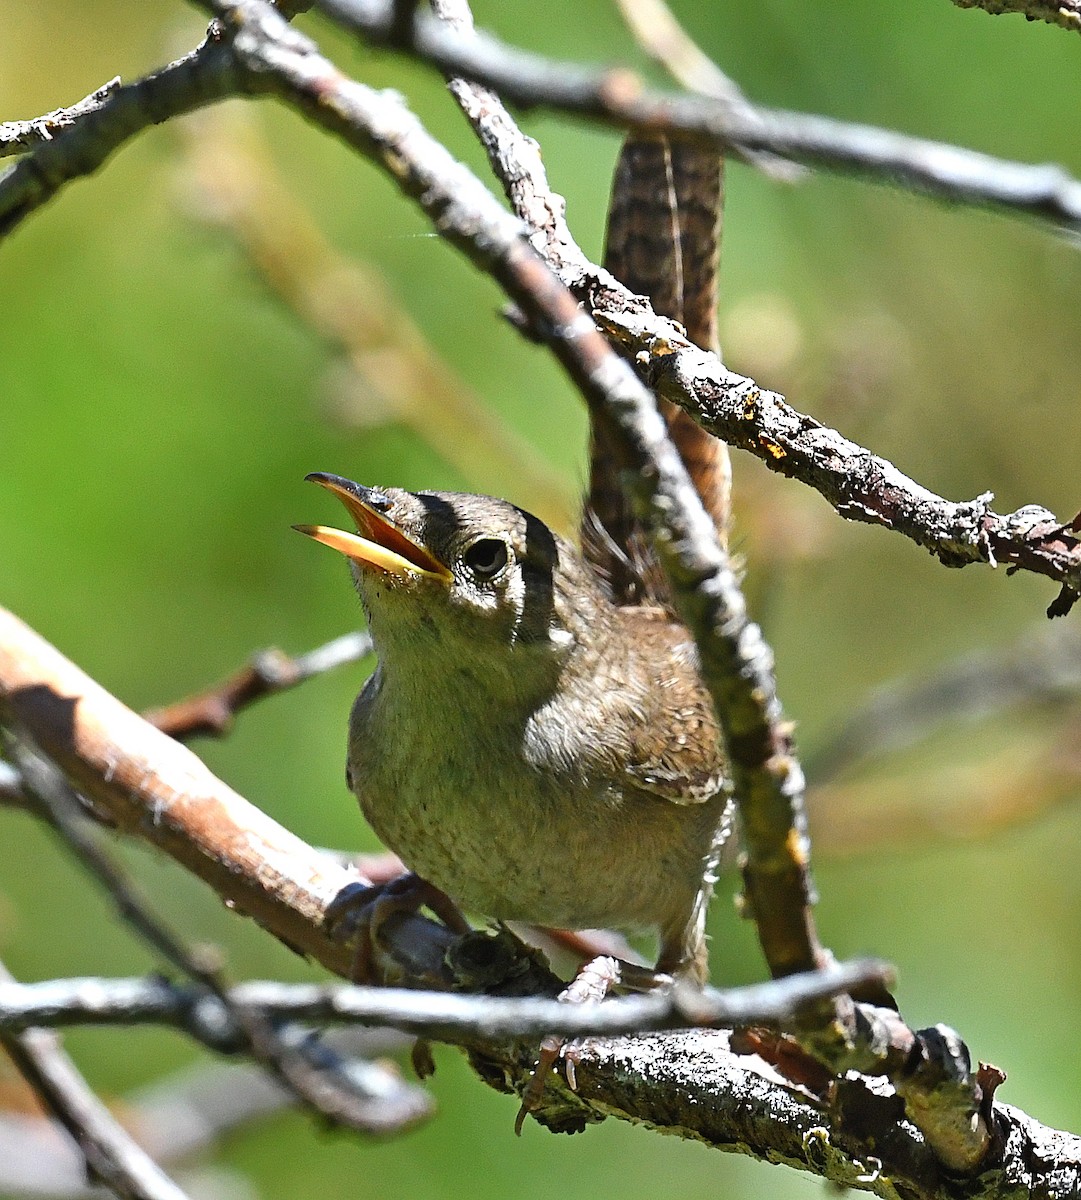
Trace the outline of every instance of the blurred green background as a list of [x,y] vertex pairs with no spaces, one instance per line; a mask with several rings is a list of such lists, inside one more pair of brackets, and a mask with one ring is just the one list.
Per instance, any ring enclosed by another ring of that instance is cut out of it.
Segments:
[[[192,149],[208,126],[152,129],[28,221],[0,250],[0,599],[133,707],[162,703],[220,678],[265,644],[299,652],[356,625],[359,612],[341,563],[288,530],[291,522],[327,519],[326,498],[301,482],[310,469],[410,487],[488,489],[506,475],[467,445],[433,445],[399,423],[341,417],[339,356],[273,294],[193,183]],[[1068,519],[1081,506],[1078,308],[1081,261],[1074,247],[1023,223],[825,175],[783,187],[737,164],[729,168],[721,326],[727,361],[893,461],[925,485],[956,500],[994,489],[1000,512],[1038,501]],[[871,951],[898,963],[902,1009],[914,1024],[946,1021],[1011,1077],[999,1095],[1049,1123],[1081,1130],[1078,980],[1081,975],[1081,812],[1069,803],[998,832],[980,827],[980,797],[1008,777],[1002,764],[1069,746],[1068,712],[1035,709],[987,724],[947,723],[930,743],[866,766],[850,785],[877,836],[842,855],[828,804],[814,808],[821,935],[841,957]],[[888,126],[1081,173],[1073,116],[1079,109],[1078,41],[1056,28],[958,10],[946,0],[905,0],[883,13],[857,0],[779,0],[721,5],[685,0],[674,8],[703,47],[758,101]],[[745,458],[737,466],[737,538],[752,604],[777,652],[780,693],[811,759],[874,688],[898,677],[919,678],[969,651],[1004,646],[1040,625],[1053,585],[978,568],[951,573],[897,535],[841,523],[816,496]],[[665,1189],[683,1196],[806,1195],[819,1181],[609,1122],[574,1139],[512,1134],[514,1102],[485,1090],[445,1048],[432,1084],[441,1112],[423,1130],[382,1145],[324,1135],[302,1116],[288,1114],[229,1138],[214,1154],[266,1197],[594,1196],[605,1185],[631,1200]],[[499,319],[500,295],[436,237],[370,165],[267,101],[244,108],[286,185],[340,252],[375,270],[441,356],[573,498],[583,477],[585,427],[579,402],[553,362]],[[117,73],[131,79],[198,41],[200,16],[168,0],[0,0],[0,119],[24,118],[72,102]],[[248,711],[227,741],[198,746],[217,773],[302,836],[320,845],[375,848],[343,784],[344,718],[366,668],[352,667]],[[145,971],[149,961],[44,833],[23,815],[0,813],[0,953],[20,978]],[[479,22],[524,45],[565,57],[647,66],[607,1],[477,4]],[[235,976],[301,976],[305,968],[164,862],[128,848],[123,855],[182,931],[224,945]],[[585,250],[598,256],[617,135],[549,115],[526,116]],[[303,22],[352,74],[402,91],[432,130],[480,170],[483,160],[436,76],[351,45],[311,18]],[[114,1097],[198,1056],[186,1042],[165,1033],[79,1033],[67,1041],[94,1084]],[[762,976],[754,935],[735,918],[729,873],[713,906],[713,975],[721,983]],[[910,787],[924,810],[915,837],[893,838],[889,803]]]

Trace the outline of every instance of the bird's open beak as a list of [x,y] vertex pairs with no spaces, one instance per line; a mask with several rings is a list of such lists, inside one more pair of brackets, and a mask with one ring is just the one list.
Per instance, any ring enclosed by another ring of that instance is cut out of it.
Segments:
[[358,527],[358,534],[320,525],[295,525],[296,530],[338,551],[363,566],[375,568],[391,575],[401,577],[428,577],[447,583],[453,578],[450,570],[426,549],[369,502],[371,490],[339,476],[317,472],[306,475],[306,480],[314,482],[334,493],[343,503]]

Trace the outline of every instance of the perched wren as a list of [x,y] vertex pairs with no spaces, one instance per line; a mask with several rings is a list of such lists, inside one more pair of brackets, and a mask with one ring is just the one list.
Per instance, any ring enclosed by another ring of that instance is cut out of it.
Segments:
[[659,939],[658,972],[705,980],[704,920],[725,822],[726,796],[720,735],[711,701],[698,675],[696,649],[689,633],[660,607],[617,605],[579,552],[538,519],[505,501],[478,495],[368,488],[331,474],[308,475],[344,502],[358,533],[319,526],[297,528],[348,556],[380,662],[352,707],[347,777],[373,830],[410,868],[465,909],[497,919],[572,929],[610,927],[655,931]]
[[[412,870],[464,908],[499,919],[570,929],[611,926],[655,931],[660,941],[656,972],[704,981],[707,972],[704,925],[716,862],[729,825],[721,737],[710,698],[699,677],[694,640],[670,613],[665,578],[617,484],[610,446],[594,427],[582,554],[536,518],[505,501],[477,495],[374,490],[325,473],[307,477],[336,493],[353,518],[358,534],[317,526],[300,529],[349,557],[380,663],[352,708],[349,742],[349,780],[372,827]],[[616,167],[605,265],[634,291],[648,295],[656,309],[681,322],[698,345],[716,348],[716,259],[723,189],[720,158],[710,149],[644,132],[629,136]],[[728,462],[725,447],[671,405],[662,405],[672,437],[723,540],[728,516]]]

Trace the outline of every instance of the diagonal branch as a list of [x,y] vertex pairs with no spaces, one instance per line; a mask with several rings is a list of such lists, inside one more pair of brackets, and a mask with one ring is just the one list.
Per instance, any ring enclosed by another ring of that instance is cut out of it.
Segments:
[[[408,51],[449,74],[471,78],[526,106],[545,106],[586,116],[625,129],[651,129],[700,137],[738,157],[766,153],[822,169],[850,173],[956,203],[986,206],[1034,218],[1052,228],[1081,233],[1081,183],[1054,164],[1023,164],[888,130],[824,117],[688,95],[648,91],[627,68],[593,68],[550,60],[504,45],[489,36],[468,39],[419,11],[411,23]],[[97,170],[117,147],[144,129],[233,93],[212,36],[188,55],[135,83],[118,87],[83,112],[78,104],[64,111],[72,118],[0,177],[0,239],[70,181]],[[376,44],[405,50],[394,0],[324,0],[320,7]],[[278,7],[287,17],[312,5],[280,0]],[[13,124],[22,131],[56,115]]]
[[69,182],[96,171],[125,141],[150,126],[234,94],[236,85],[230,75],[231,55],[210,36],[195,49],[162,69],[132,83],[113,88],[96,105],[78,114],[66,127],[39,144],[0,175],[0,238],[7,235]]
[[1050,578],[1062,585],[1063,593],[1048,611],[1051,616],[1066,613],[1081,588],[1081,538],[1073,528],[1036,504],[1002,515],[990,509],[991,492],[963,502],[952,502],[919,485],[889,462],[788,405],[782,396],[726,369],[716,356],[701,351],[636,298],[627,306],[619,292],[603,283],[597,289],[585,289],[584,301],[600,325],[632,354],[641,371],[659,395],[687,409],[706,428],[730,444],[754,454],[776,472],[797,478],[816,489],[845,519],[879,525],[904,534],[952,568],[980,562],[996,566],[999,562]]

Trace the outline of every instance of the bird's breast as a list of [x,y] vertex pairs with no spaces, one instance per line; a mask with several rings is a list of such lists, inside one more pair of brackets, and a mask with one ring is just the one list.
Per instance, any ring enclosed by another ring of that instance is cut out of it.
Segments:
[[624,780],[594,769],[572,752],[565,728],[558,754],[548,755],[538,747],[552,744],[529,718],[491,711],[482,720],[472,713],[463,721],[418,722],[370,685],[354,709],[350,734],[350,772],[363,812],[380,839],[408,865],[470,911],[498,919],[572,928],[608,926],[648,928],[665,924],[673,908],[686,904],[710,854],[721,803],[680,807],[626,785]]

